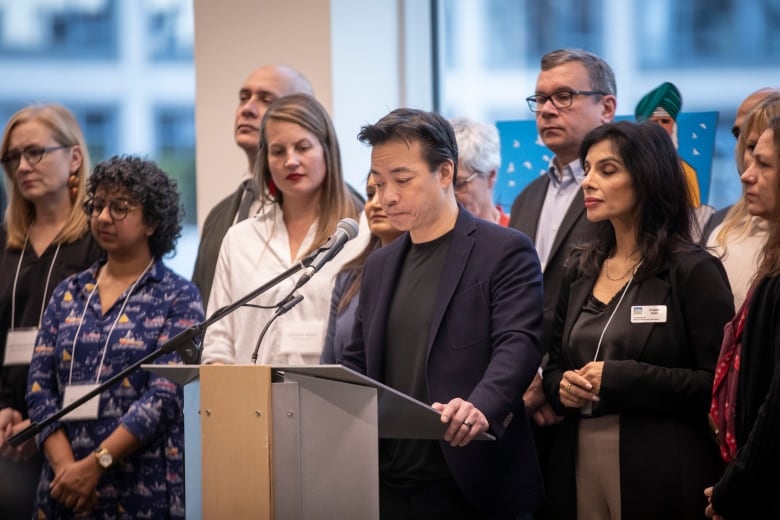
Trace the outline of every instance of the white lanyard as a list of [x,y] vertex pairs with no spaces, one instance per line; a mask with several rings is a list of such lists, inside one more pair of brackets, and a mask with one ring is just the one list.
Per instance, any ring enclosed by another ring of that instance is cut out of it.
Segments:
[[[20,256],[15,274],[12,291],[11,314],[11,330],[13,331],[15,327],[15,309],[17,285],[26,248],[28,244],[29,232],[25,236],[24,244]],[[47,295],[53,269],[55,263],[62,243],[58,243],[53,256],[48,272],[42,297],[42,301],[37,326],[39,328],[46,305],[46,295]]]
[[600,350],[605,333],[617,311],[627,292],[633,280],[633,275],[632,275],[622,292],[620,297],[616,305],[602,330],[598,343],[596,351],[594,355],[593,361],[597,360]]
[[[599,339],[596,351],[593,358],[594,363],[597,360],[606,331],[620,306],[629,288],[633,281],[633,273],[631,277],[628,281],[621,294],[619,299],[602,330]],[[587,401],[580,409],[580,414],[584,416],[592,416],[593,402],[591,401]]]
[[[131,295],[139,281],[151,267],[155,263],[153,258],[145,269],[133,283],[129,289],[122,305],[107,335],[96,377],[96,384],[99,383],[99,379],[101,374],[107,349],[111,336],[118,321],[122,315]],[[92,297],[96,291],[104,271],[98,278],[86,301],[85,306],[74,337],[71,355],[71,361],[69,373],[68,386],[71,386],[73,368],[78,337]]]

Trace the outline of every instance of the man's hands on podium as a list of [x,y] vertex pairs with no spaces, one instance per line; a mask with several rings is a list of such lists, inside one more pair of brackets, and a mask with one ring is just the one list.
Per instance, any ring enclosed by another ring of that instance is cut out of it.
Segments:
[[434,409],[441,413],[441,422],[448,425],[444,435],[444,440],[454,447],[462,447],[468,444],[480,433],[487,431],[489,424],[484,414],[471,403],[460,398],[454,398],[447,405],[437,402],[431,405]]

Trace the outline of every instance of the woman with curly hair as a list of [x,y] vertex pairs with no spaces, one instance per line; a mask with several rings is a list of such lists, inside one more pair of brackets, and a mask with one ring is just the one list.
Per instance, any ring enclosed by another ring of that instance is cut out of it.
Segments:
[[4,171],[9,200],[5,221],[0,229],[0,327],[0,457],[0,518],[30,518],[41,467],[40,456],[32,439],[16,447],[6,444],[6,439],[29,425],[25,396],[28,372],[34,342],[44,309],[56,286],[68,276],[84,269],[100,258],[100,249],[89,232],[88,219],[81,210],[90,164],[87,146],[77,120],[67,108],[55,104],[27,106],[15,113],[6,125],[0,146],[0,158]]
[[[88,198],[84,205],[95,239],[106,252],[106,258],[59,284],[45,311],[29,373],[27,401],[32,420],[39,422],[144,356],[157,350],[170,338],[204,318],[197,287],[162,264],[162,257],[173,249],[181,230],[182,209],[176,184],[151,161],[133,157],[115,157],[97,165],[88,182]],[[38,518],[67,518],[82,512],[97,518],[184,518],[182,389],[176,384],[144,371],[138,371],[41,431],[36,440],[45,457],[36,503]],[[160,356],[156,363],[181,363],[177,353]]]

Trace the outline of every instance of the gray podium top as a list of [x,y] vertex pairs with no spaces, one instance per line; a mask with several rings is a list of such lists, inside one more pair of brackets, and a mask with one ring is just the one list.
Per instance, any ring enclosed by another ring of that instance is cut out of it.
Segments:
[[[315,378],[370,387],[377,389],[379,438],[391,438],[442,439],[447,426],[440,421],[440,413],[428,405],[371,378],[341,365],[273,365],[272,370],[275,377],[284,380],[299,380],[298,376]],[[142,365],[144,369],[183,385],[198,378],[200,365]],[[480,440],[495,440],[494,436],[488,433],[481,433],[475,439]]]

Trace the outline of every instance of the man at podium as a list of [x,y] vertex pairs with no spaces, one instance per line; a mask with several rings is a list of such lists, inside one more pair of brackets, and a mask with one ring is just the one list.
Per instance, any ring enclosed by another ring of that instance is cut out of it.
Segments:
[[[398,239],[368,256],[352,338],[343,355],[342,363],[436,408],[447,427],[441,441],[380,439],[379,452],[381,518],[468,518],[513,519],[529,515],[541,505],[543,494],[540,472],[522,396],[540,364],[543,297],[540,265],[532,242],[522,233],[476,218],[456,203],[454,192],[458,160],[457,142],[451,124],[437,114],[410,109],[397,109],[360,131],[359,139],[372,147],[371,172],[383,208],[393,226],[406,232]],[[484,431],[493,434],[497,441],[475,441],[475,437]]]

